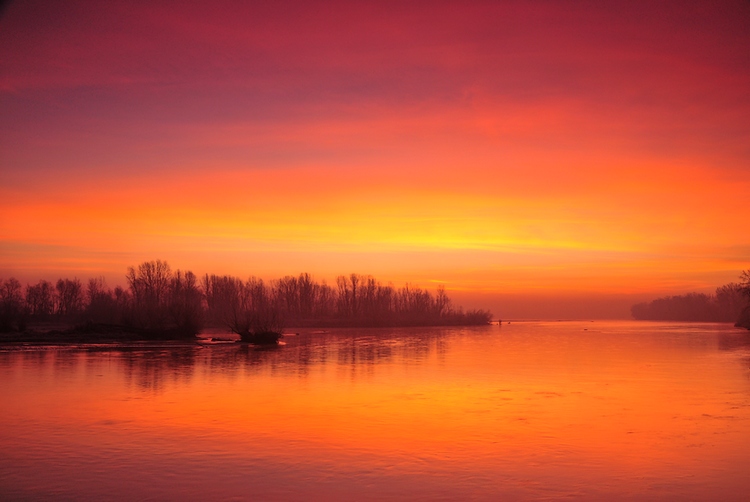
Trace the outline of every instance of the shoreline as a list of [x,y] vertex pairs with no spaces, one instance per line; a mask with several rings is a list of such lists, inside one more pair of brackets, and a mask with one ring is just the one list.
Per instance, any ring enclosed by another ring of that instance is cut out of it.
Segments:
[[[175,346],[243,344],[248,346],[248,342],[241,342],[240,335],[228,331],[221,327],[212,326],[204,328],[201,332],[188,336],[172,336],[169,331],[156,332],[140,330],[123,326],[99,325],[80,327],[63,325],[59,323],[44,323],[21,332],[17,331],[0,333],[0,347],[23,346],[53,346],[116,344],[145,344]],[[327,323],[293,326],[281,332],[281,339],[302,334],[325,334],[328,330],[349,329],[425,328],[448,328],[498,325],[494,322],[490,324],[429,324],[417,325],[413,324],[403,325],[344,325],[340,324],[333,326]],[[48,329],[42,329],[43,324]]]

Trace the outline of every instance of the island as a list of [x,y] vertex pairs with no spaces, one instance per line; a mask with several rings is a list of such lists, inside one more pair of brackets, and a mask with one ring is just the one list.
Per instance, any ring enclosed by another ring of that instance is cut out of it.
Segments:
[[398,288],[390,284],[383,284],[372,276],[355,274],[337,276],[335,287],[315,280],[308,272],[267,282],[254,276],[246,280],[230,275],[205,275],[200,279],[190,271],[172,270],[166,261],[154,260],[129,268],[126,274],[127,287],[108,288],[103,278],[89,279],[85,286],[79,279],[60,278],[55,284],[44,280],[24,288],[15,278],[0,281],[0,342],[93,343],[153,340],[193,340],[206,327],[220,327],[238,335],[241,343],[274,344],[279,341],[286,327],[374,327],[482,325],[491,323],[492,313],[485,310],[465,310],[454,307],[442,284],[433,292],[408,284]]
[[713,294],[698,293],[694,292],[681,295],[663,297],[647,302],[636,304],[631,307],[631,315],[638,320],[656,320],[698,322],[734,322],[735,326],[750,329],[750,269],[741,273],[739,283],[731,283],[718,287]]

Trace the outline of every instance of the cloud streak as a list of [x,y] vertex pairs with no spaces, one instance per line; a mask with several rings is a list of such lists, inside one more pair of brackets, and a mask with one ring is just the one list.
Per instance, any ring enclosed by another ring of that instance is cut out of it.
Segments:
[[[0,244],[8,251],[0,260],[0,272],[35,280],[58,249],[74,249],[97,265],[89,268],[67,251],[59,252],[61,270],[96,270],[115,279],[134,261],[157,257],[179,260],[182,268],[268,275],[307,269],[325,276],[348,271],[377,272],[386,280],[449,278],[452,288],[525,293],[541,289],[616,293],[677,291],[729,281],[749,262],[750,237],[742,230],[750,215],[742,196],[750,186],[750,58],[746,28],[750,10],[744,2],[666,2],[658,4],[619,2],[433,2],[401,4],[384,2],[150,3],[79,1],[50,6],[35,2],[11,3],[0,23]],[[99,261],[101,252],[116,257]]]

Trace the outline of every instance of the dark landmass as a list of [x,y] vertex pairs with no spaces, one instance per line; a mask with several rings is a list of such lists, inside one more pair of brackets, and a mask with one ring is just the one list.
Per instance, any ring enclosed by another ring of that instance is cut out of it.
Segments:
[[308,273],[267,282],[251,276],[247,281],[231,276],[205,275],[201,281],[191,272],[172,271],[166,262],[156,260],[129,268],[126,276],[128,288],[108,289],[102,279],[89,279],[86,289],[78,279],[60,279],[54,284],[43,280],[24,289],[16,279],[0,280],[0,343],[97,343],[165,340],[194,341],[205,325],[222,327],[238,335],[243,343],[272,344],[280,340],[285,326],[314,327],[390,327],[480,325],[491,323],[492,315],[489,311],[454,308],[444,289],[440,286],[435,293],[407,284],[401,288],[382,284],[371,276],[352,274],[338,277],[335,288],[313,280]]
[[[197,334],[186,337],[170,331],[156,332],[134,328],[129,326],[94,323],[84,325],[70,326],[57,322],[31,322],[25,331],[0,332],[0,346],[104,344],[118,344],[158,342],[179,342],[183,344],[212,342],[243,343],[255,345],[269,345],[276,344],[285,336],[297,335],[297,332],[287,333],[268,332],[250,333],[244,337],[236,335],[237,339],[229,335],[212,336],[210,332]],[[330,322],[319,324],[306,323],[296,325],[291,329],[313,330],[318,329],[317,333],[326,333],[325,329],[348,328],[414,327],[427,325],[398,326],[368,325],[340,322]],[[212,329],[224,329],[215,325]],[[451,326],[449,323],[441,326]]]
[[750,330],[750,305],[744,309],[735,325],[737,327],[745,328]]
[[88,344],[134,342],[155,341],[187,341],[196,340],[196,336],[185,337],[180,334],[169,331],[157,332],[135,328],[131,326],[91,323],[83,325],[67,327],[58,323],[51,327],[46,323],[38,324],[32,323],[23,331],[12,331],[0,333],[0,343],[64,344]]
[[741,282],[727,284],[716,289],[715,294],[711,295],[700,293],[689,293],[684,295],[664,297],[648,302],[639,303],[631,307],[632,316],[638,320],[654,320],[700,322],[733,322],[735,326],[750,329],[750,271],[744,271],[740,277]]

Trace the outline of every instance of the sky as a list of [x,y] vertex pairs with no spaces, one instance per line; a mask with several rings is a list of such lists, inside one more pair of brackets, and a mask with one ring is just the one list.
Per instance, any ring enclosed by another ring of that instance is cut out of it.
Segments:
[[306,272],[330,283],[340,274],[369,274],[398,286],[407,282],[429,288],[443,284],[453,299],[469,308],[490,308],[497,317],[627,317],[633,302],[691,291],[710,292],[750,268],[750,4],[746,2],[469,1],[455,2],[177,2],[91,1],[39,2],[34,0],[7,4],[0,18],[0,278],[16,277],[25,284],[62,277],[104,277],[110,286],[125,285],[126,268],[151,259],[167,260],[173,269],[271,279]]

